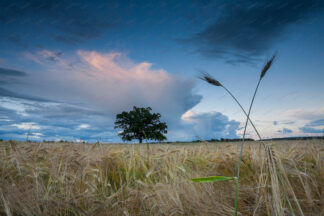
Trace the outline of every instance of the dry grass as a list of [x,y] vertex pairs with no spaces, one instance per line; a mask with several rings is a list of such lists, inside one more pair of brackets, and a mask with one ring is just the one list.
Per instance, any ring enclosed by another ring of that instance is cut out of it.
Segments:
[[[200,184],[189,181],[190,178],[216,175],[235,176],[238,153],[239,143],[196,144],[176,145],[151,145],[149,162],[147,158],[146,145],[97,145],[75,144],[13,143],[3,142],[0,147],[0,215],[138,215],[234,215],[234,183],[226,182],[206,183]],[[313,141],[285,141],[269,143],[272,147],[271,152],[281,177],[291,184],[284,187],[290,200],[294,200],[295,195],[305,215],[324,215],[324,141]],[[242,159],[238,208],[241,215],[267,215],[267,211],[272,215],[291,215],[284,197],[284,193],[277,187],[279,183],[267,185],[260,185],[260,179],[271,178],[271,176],[260,176],[260,164],[270,163],[259,159],[267,157],[263,154],[270,153],[264,150],[260,152],[259,143],[248,143],[246,147]],[[298,216],[298,207],[296,202],[290,203]]]

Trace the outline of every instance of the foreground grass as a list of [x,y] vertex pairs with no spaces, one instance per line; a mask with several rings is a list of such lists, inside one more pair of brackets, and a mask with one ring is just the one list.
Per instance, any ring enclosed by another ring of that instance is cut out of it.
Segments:
[[[222,182],[198,184],[188,180],[192,178],[204,176],[235,176],[238,153],[239,143],[196,144],[176,145],[151,145],[148,158],[146,145],[97,145],[75,144],[15,143],[2,142],[0,146],[0,215],[137,215],[234,215],[234,183]],[[282,167],[280,174],[287,177],[305,215],[324,215],[324,141],[317,141],[284,141],[270,143],[277,161]],[[260,150],[259,143],[251,142],[246,145],[241,166],[241,174],[238,209],[241,215],[277,215],[273,205],[274,195],[270,193],[262,198],[262,191],[272,191],[271,185],[260,185],[260,180],[268,177],[260,175],[260,164],[263,164],[264,152]],[[290,215],[283,193],[275,196],[282,200],[283,214]]]

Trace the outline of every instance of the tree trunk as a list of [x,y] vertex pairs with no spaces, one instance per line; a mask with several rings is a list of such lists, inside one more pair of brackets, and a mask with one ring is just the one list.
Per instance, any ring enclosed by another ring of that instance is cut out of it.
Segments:
[[139,138],[139,143],[142,144],[142,138]]

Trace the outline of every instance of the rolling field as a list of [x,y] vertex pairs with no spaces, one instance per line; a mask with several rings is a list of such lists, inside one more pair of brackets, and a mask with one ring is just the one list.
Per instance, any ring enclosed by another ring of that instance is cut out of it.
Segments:
[[[234,215],[235,181],[230,181],[207,183],[195,183],[189,180],[193,178],[219,175],[226,176],[235,176],[238,158],[240,143],[190,144],[158,144],[150,145],[148,150],[145,144],[120,145],[98,144],[93,145],[66,143],[30,143],[0,142],[0,215],[126,215]],[[238,208],[239,215],[292,215],[292,209],[295,215],[324,215],[324,140],[309,140],[307,141],[286,141],[266,142],[267,146],[271,146],[271,156],[278,172],[282,178],[279,182],[267,168],[268,161],[267,152],[259,142],[249,142],[245,145],[241,167],[241,173]]]

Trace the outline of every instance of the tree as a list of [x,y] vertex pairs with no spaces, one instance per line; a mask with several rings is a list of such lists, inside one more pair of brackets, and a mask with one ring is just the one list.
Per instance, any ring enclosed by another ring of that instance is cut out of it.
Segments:
[[123,141],[130,141],[134,139],[139,140],[139,143],[142,143],[143,139],[156,140],[161,141],[167,139],[163,134],[167,134],[167,126],[165,122],[160,122],[161,115],[158,113],[152,113],[149,111],[153,110],[149,107],[145,108],[139,108],[134,105],[133,110],[127,112],[123,112],[116,115],[115,128],[116,129],[118,128],[123,130],[119,134]]

